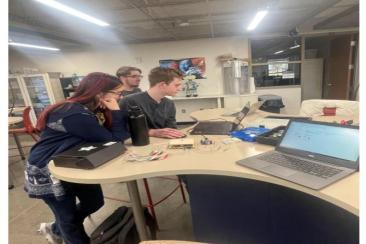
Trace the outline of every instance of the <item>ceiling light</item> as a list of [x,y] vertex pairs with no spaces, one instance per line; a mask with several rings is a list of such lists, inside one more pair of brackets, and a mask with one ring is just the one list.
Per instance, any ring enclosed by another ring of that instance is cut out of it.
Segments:
[[281,50],[274,53],[275,54],[279,54],[284,52],[284,50]]
[[188,22],[182,22],[178,24],[180,27],[185,27],[190,25],[190,23]]
[[58,10],[74,16],[97,25],[105,27],[105,26],[109,26],[110,24],[98,19],[72,8],[53,0],[34,0],[36,1]]
[[40,49],[54,51],[60,51],[60,49],[52,47],[41,46],[29,44],[13,42],[9,42],[8,45],[15,46],[25,47],[30,48]]
[[267,15],[268,11],[264,10],[260,11],[259,10],[247,28],[248,31],[253,30],[254,30],[263,18]]
[[300,47],[300,45],[296,44],[298,45],[295,45],[289,48],[290,49],[294,49]]

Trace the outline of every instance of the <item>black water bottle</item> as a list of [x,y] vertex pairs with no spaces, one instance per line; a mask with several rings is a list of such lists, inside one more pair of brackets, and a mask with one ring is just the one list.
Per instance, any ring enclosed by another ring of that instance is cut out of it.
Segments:
[[128,121],[130,129],[132,144],[135,146],[142,146],[147,145],[151,142],[149,142],[148,128],[146,118],[142,110],[137,106],[130,106],[128,110]]

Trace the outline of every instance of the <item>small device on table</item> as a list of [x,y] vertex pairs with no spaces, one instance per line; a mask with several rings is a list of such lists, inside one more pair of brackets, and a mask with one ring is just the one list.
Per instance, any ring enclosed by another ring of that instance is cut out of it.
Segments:
[[282,137],[283,134],[286,129],[286,126],[279,126],[274,128],[269,131],[257,136],[256,141],[256,142],[269,145],[276,146]]
[[194,148],[194,139],[192,138],[180,138],[178,139],[171,139],[168,144],[168,148],[173,149],[190,149]]

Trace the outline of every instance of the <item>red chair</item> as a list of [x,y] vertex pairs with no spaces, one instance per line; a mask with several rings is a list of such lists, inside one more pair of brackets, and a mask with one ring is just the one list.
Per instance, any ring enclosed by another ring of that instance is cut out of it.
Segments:
[[23,116],[22,114],[23,122],[23,127],[21,128],[9,128],[8,130],[8,134],[13,135],[19,151],[20,155],[23,160],[26,158],[19,140],[18,135],[23,134],[27,134],[31,136],[34,141],[38,141],[39,137],[39,136],[31,121],[30,116],[30,112],[31,108],[32,107],[28,106],[23,110]]
[[159,231],[159,227],[158,225],[155,211],[154,207],[161,203],[162,202],[167,199],[175,192],[179,189],[180,189],[182,195],[183,201],[185,204],[187,202],[186,199],[183,187],[183,185],[180,178],[178,176],[178,179],[174,179],[167,177],[158,177],[163,179],[177,181],[178,183],[178,185],[168,194],[164,197],[158,201],[154,203],[152,199],[151,193],[150,190],[149,185],[146,178],[143,179],[144,185],[146,191],[148,203],[148,207],[152,216],[155,220],[156,222],[157,228]]

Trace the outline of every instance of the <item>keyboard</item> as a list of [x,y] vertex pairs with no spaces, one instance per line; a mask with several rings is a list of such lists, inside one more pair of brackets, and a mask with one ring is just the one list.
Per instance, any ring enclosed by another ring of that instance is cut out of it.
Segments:
[[276,153],[272,153],[274,154],[266,154],[259,157],[258,156],[259,159],[267,162],[272,163],[288,168],[309,174],[326,179],[327,178],[331,177],[343,171],[339,169],[315,163],[297,158],[289,156]]
[[234,123],[226,121],[205,121],[203,122],[199,122],[193,129],[190,133],[190,134],[195,135],[228,135],[233,128]]

